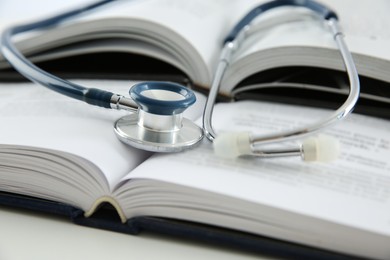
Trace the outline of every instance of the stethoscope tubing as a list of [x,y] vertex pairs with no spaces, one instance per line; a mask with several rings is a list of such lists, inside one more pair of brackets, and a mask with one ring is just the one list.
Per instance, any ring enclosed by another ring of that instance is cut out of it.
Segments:
[[[311,135],[343,119],[352,112],[359,97],[360,89],[358,74],[351,55],[344,40],[344,36],[338,24],[337,15],[332,11],[323,6],[312,1],[299,1],[279,0],[261,5],[250,12],[238,24],[232,31],[225,40],[224,45],[212,84],[212,85],[205,108],[203,116],[203,126],[206,138],[212,141],[218,136],[212,125],[212,119],[213,109],[223,77],[228,67],[232,56],[250,30],[250,22],[259,14],[278,6],[285,6],[285,5],[306,7],[316,13],[321,19],[325,20],[333,36],[343,60],[350,84],[350,90],[347,98],[343,104],[335,111],[327,117],[310,125],[301,128],[269,134],[251,134],[250,141],[254,155],[259,155],[254,146],[282,142],[302,138],[308,135]],[[262,150],[259,154],[264,157],[295,155],[300,152],[298,147],[297,149],[268,150]]]
[[343,104],[339,108],[326,118],[323,119],[311,125],[301,128],[295,130],[282,132],[278,134],[262,135],[252,135],[252,142],[255,144],[266,144],[272,142],[288,141],[289,140],[303,137],[317,132],[343,119],[352,112],[358,100],[360,91],[360,85],[357,71],[353,61],[353,59],[343,39],[343,35],[340,31],[337,25],[337,20],[331,18],[328,23],[333,33],[334,38],[344,62],[345,67],[347,72],[350,84],[350,90],[347,98]]
[[64,21],[86,12],[104,5],[115,0],[103,0],[69,11],[59,15],[29,24],[25,24],[8,28],[2,33],[1,40],[1,51],[10,64],[20,73],[30,80],[68,97],[83,101],[89,104],[99,106],[106,108],[113,108],[112,101],[113,98],[116,94],[107,91],[94,88],[87,88],[69,81],[62,79],[43,70],[36,66],[22,55],[12,42],[12,37],[17,34],[39,29],[49,28],[50,27],[55,26]]
[[[257,6],[241,19],[224,40],[223,48],[220,56],[220,60],[217,66],[203,114],[203,132],[208,139],[212,141],[217,137],[212,125],[213,108],[217,97],[222,80],[236,49],[238,49],[250,30],[252,21],[261,14],[277,7],[286,6],[298,6],[310,9],[322,19],[326,21],[332,33],[337,46],[341,54],[350,82],[350,91],[347,99],[338,109],[329,116],[309,126],[267,135],[250,134],[250,144],[254,154],[259,154],[264,157],[299,155],[302,151],[298,149],[264,150],[259,151],[254,149],[256,145],[282,142],[303,137],[307,135],[315,133],[344,118],[351,113],[359,97],[360,89],[358,74],[351,55],[344,41],[342,33],[338,25],[336,13],[319,3],[309,0],[276,0]],[[135,112],[138,107],[132,99],[103,90],[92,88],[87,88],[69,81],[59,78],[37,67],[25,58],[12,43],[12,37],[16,34],[38,29],[42,29],[55,26],[65,20],[99,7],[115,0],[102,0],[95,3],[44,20],[29,24],[12,27],[4,31],[1,38],[1,50],[4,56],[14,68],[27,78],[52,90],[73,98],[95,105],[107,108],[125,109]],[[196,134],[197,143],[199,139],[197,132]]]

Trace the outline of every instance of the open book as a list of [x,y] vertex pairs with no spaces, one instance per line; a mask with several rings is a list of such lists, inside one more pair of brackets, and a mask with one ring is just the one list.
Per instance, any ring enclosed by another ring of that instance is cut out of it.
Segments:
[[[65,23],[57,28],[18,37],[17,46],[34,62],[54,73],[64,70],[78,77],[98,76],[107,78],[112,74],[133,79],[161,79],[190,81],[195,87],[208,89],[212,79],[225,36],[239,19],[252,8],[262,2],[257,0],[216,1],[200,0],[181,1],[177,0],[163,0],[129,1],[116,1],[94,11]],[[333,97],[340,95],[343,99],[347,93],[345,74],[341,58],[326,25],[307,10],[301,8],[283,7],[265,14],[258,19],[246,41],[234,56],[233,61],[224,78],[221,91],[222,95],[231,96],[233,91],[248,85],[258,87],[249,96],[286,102],[330,106],[333,100],[326,100],[330,92]],[[380,110],[388,109],[390,102],[389,84],[390,80],[390,53],[387,48],[390,44],[390,19],[387,13],[388,5],[386,0],[376,1],[374,6],[370,1],[334,0],[322,0],[324,4],[335,10],[339,14],[341,25],[346,35],[346,41],[352,52],[362,81],[362,99],[358,108],[363,107],[363,112],[389,117],[388,113]],[[9,73],[9,66],[0,56],[0,78],[6,78]]]
[[[9,194],[21,194],[25,200],[42,200],[41,206],[54,202],[80,209],[84,220],[92,219],[109,203],[125,226],[140,217],[156,217],[160,219],[174,219],[224,228],[258,236],[264,236],[355,256],[389,259],[390,237],[389,149],[388,121],[353,114],[345,123],[327,131],[342,140],[343,152],[341,159],[331,164],[304,164],[294,159],[270,160],[254,160],[247,158],[228,161],[215,157],[212,153],[210,144],[206,142],[196,149],[178,154],[155,155],[125,146],[116,139],[111,127],[122,112],[99,109],[67,99],[33,85],[1,84],[0,171],[0,203],[13,204],[15,200],[5,201]],[[224,36],[236,21],[259,1],[194,1],[164,0],[126,1],[117,1],[98,11],[65,23],[60,28],[21,36],[18,40],[18,47],[35,62],[54,72],[68,66],[74,77],[103,72],[109,68],[122,74],[157,73],[170,79],[176,73],[182,74],[196,86],[207,89],[211,81]],[[236,54],[223,82],[222,94],[229,96],[242,86],[256,84],[283,94],[283,82],[286,88],[309,89],[345,95],[345,82],[337,71],[342,69],[341,60],[324,25],[316,20],[305,10],[282,8],[259,19],[258,33],[250,37],[241,50]],[[323,2],[337,11],[362,78],[363,97],[388,104],[390,62],[387,1],[347,1],[328,0]],[[236,104],[218,104],[214,116],[217,130],[234,129],[275,131],[290,125],[302,124],[327,112],[323,110],[263,103],[241,102]],[[127,93],[129,83],[116,83],[118,90],[109,82],[86,82],[88,86],[107,88],[120,93]],[[7,63],[0,58],[0,79],[5,79],[10,71]],[[293,14],[284,24],[271,28],[266,27],[287,14]],[[202,114],[202,96],[190,116],[196,119]],[[305,103],[316,97],[311,93],[303,98]],[[330,70],[331,80],[325,80],[323,72]],[[130,60],[123,67],[121,56]],[[374,113],[379,116],[380,107],[375,106]],[[261,96],[273,98],[266,90]],[[381,115],[388,115],[388,106]]]
[[[249,158],[239,158],[233,161],[219,158],[213,154],[211,144],[205,140],[198,148],[177,154],[153,154],[128,147],[116,140],[112,127],[114,120],[121,116],[120,112],[90,106],[67,98],[32,84],[15,84],[2,84],[0,91],[0,117],[2,126],[0,130],[0,192],[0,204],[5,194],[17,194],[46,201],[52,201],[79,209],[83,212],[82,218],[86,220],[99,213],[101,205],[111,204],[122,222],[127,224],[140,217],[153,217],[198,223],[296,243],[349,255],[386,259],[390,258],[390,165],[388,159],[390,155],[389,121],[353,114],[344,122],[328,130],[328,134],[335,136],[341,140],[342,154],[340,159],[329,164],[313,163],[305,164],[296,158],[264,160]],[[233,103],[219,103],[215,109],[215,125],[217,131],[247,130],[261,132],[277,131],[292,126],[306,123],[329,112],[325,110],[249,101],[241,101]],[[129,82],[96,81],[87,83],[110,88],[120,93],[127,90]],[[188,112],[187,117],[195,118],[201,116],[203,99],[200,95],[197,105]]]

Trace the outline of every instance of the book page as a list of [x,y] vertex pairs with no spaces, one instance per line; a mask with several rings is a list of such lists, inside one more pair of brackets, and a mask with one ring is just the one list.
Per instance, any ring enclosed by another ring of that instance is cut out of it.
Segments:
[[[113,123],[125,113],[91,106],[76,100],[71,99],[44,88],[31,83],[20,83],[18,84],[4,84],[0,85],[1,101],[0,117],[1,119],[0,144],[31,146],[57,150],[75,154],[96,164],[104,174],[110,188],[126,174],[148,157],[149,153],[130,148],[120,142],[116,137],[113,130]],[[87,86],[113,88],[117,84],[116,90],[120,89],[124,91],[130,87],[128,82],[93,81],[83,82]]]
[[[86,20],[92,20],[112,18],[131,18],[142,21],[152,22],[152,24],[164,26],[186,40],[200,55],[204,61],[211,76],[222,47],[224,37],[239,19],[257,3],[257,0],[233,1],[218,0],[214,1],[202,0],[192,0],[188,1],[172,0],[149,0],[145,1],[122,1],[107,7],[84,18]],[[179,50],[186,48],[182,51],[192,51],[186,46],[173,46]],[[139,29],[150,30],[152,34],[154,29],[147,25],[143,29],[141,24]],[[168,35],[168,37],[175,37],[175,35]],[[161,41],[163,36],[159,35]]]
[[[206,141],[199,147],[184,153],[154,156],[126,177],[133,179],[151,179],[181,185],[188,188],[188,192],[194,188],[235,198],[285,210],[339,224],[390,235],[390,164],[388,160],[390,153],[390,122],[384,120],[358,115],[352,115],[345,121],[326,130],[325,133],[338,138],[341,144],[341,154],[339,159],[330,163],[304,163],[298,158],[263,159],[259,158],[239,158],[235,160],[219,158],[213,154],[211,144]],[[214,121],[217,131],[254,131],[258,133],[269,133],[309,123],[330,113],[326,110],[248,101],[217,105],[214,115]],[[278,222],[279,216],[268,216],[274,225],[283,225],[283,222]],[[266,211],[260,214],[268,215]]]
[[62,1],[40,0],[31,1],[17,0],[4,0],[0,2],[0,30],[4,29],[5,27],[26,22],[30,22],[47,17],[53,16],[55,14],[69,10],[77,6],[94,2],[94,0],[74,0]]
[[[37,60],[53,58],[80,53],[86,53],[106,51],[127,52],[153,57],[169,63],[186,73],[195,83],[205,87],[210,84],[215,66],[222,47],[224,37],[240,17],[255,4],[256,0],[230,1],[220,0],[216,1],[198,0],[185,1],[175,0],[163,0],[127,1],[123,0],[112,2],[85,14],[68,20],[55,29],[23,35],[16,39],[26,40],[18,42],[18,47],[31,56],[37,53]],[[89,48],[78,50],[79,46],[73,44],[81,42],[92,44]],[[104,48],[97,49],[93,43],[100,40],[104,40]],[[126,46],[115,44],[116,38],[126,42]],[[139,47],[141,41],[146,45],[145,50]],[[1,66],[8,66],[3,62]],[[66,47],[64,50],[58,47]]]
[[[234,55],[232,65],[229,69],[223,83],[223,92],[228,95],[232,88],[245,78],[260,71],[279,67],[300,66],[317,67],[344,71],[344,65],[327,23],[312,12],[304,8],[282,7],[266,13],[255,20],[242,45]],[[352,53],[359,74],[384,81],[390,81],[389,73],[387,73],[390,67],[390,52],[388,48],[390,41],[390,34],[387,29],[390,25],[390,19],[387,13],[390,3],[385,0],[376,1],[375,4],[368,0],[358,1],[348,0],[342,1],[326,0],[321,2],[333,10],[338,14],[340,27],[345,36],[344,38],[349,49]]]
[[[116,185],[119,180],[151,155],[152,153],[130,147],[120,142],[115,135],[113,128],[114,122],[129,112],[92,106],[74,99],[69,98],[32,83],[25,83],[0,85],[0,96],[1,104],[0,115],[2,127],[0,133],[0,144],[32,146],[57,150],[70,153],[81,157],[91,162],[100,168],[108,182],[110,189]],[[127,96],[129,89],[134,82],[125,81],[81,80],[75,82],[84,86],[104,89]],[[184,112],[184,116],[193,120],[200,117],[206,98],[202,95],[196,92],[197,102]]]

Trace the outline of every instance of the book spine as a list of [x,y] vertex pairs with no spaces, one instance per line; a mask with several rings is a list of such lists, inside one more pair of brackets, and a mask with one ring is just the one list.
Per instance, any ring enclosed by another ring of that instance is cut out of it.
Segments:
[[61,203],[56,202],[22,195],[11,193],[4,192],[0,192],[0,205],[14,208],[25,209],[39,212],[44,213],[57,215],[69,217],[72,220],[80,216],[83,216],[83,211],[75,207]]
[[218,227],[196,223],[177,220],[151,217],[137,217],[127,221],[129,228],[138,234],[144,230],[150,231],[171,236],[175,238],[184,238],[187,240],[194,240],[209,245],[222,246],[222,249],[226,248],[239,250],[256,254],[263,256],[267,255],[284,259],[333,259],[337,260],[346,259],[361,259],[354,256],[346,255],[293,243],[270,238]]

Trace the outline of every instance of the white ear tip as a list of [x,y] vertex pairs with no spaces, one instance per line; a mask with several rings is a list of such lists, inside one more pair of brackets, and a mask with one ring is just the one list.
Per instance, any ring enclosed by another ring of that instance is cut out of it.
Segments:
[[216,154],[218,156],[226,158],[234,158],[246,154],[250,154],[251,150],[250,137],[248,132],[239,132],[235,133],[223,133],[218,135],[215,139],[213,143],[214,147],[214,151]]
[[329,162],[334,160],[338,158],[340,151],[339,144],[338,140],[333,137],[325,135],[321,135],[316,138],[312,137],[305,140],[302,145],[303,157],[304,161],[312,161]]

